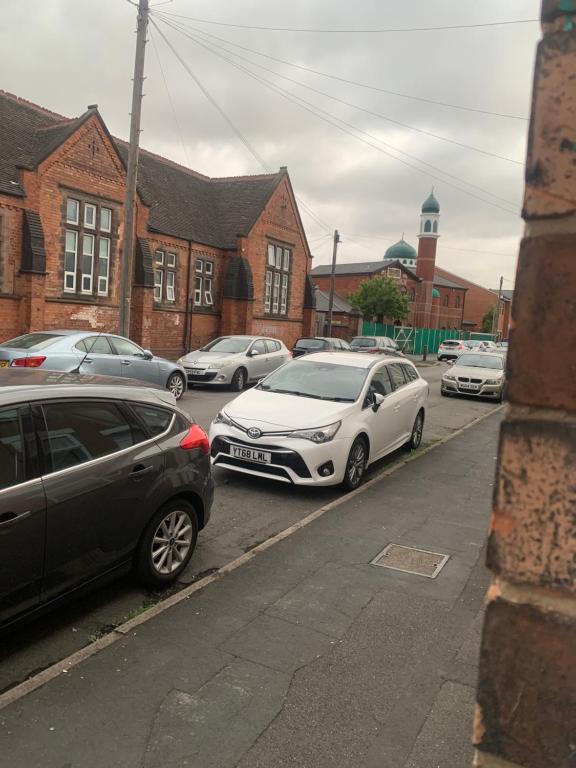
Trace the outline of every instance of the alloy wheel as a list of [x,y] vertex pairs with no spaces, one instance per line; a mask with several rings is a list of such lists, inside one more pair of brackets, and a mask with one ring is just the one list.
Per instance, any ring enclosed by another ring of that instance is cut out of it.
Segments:
[[423,418],[421,412],[417,417],[414,424],[411,439],[411,446],[413,450],[417,450],[420,445],[422,440],[423,430]]
[[366,460],[366,456],[365,449],[362,443],[358,442],[353,446],[348,462],[347,472],[350,485],[355,486],[359,484],[364,473]]
[[152,539],[151,556],[153,567],[159,574],[168,575],[176,571],[185,560],[191,548],[193,536],[193,527],[188,513],[182,510],[175,510],[168,513],[160,523],[157,528]]
[[184,392],[184,382],[182,377],[178,374],[173,374],[170,378],[168,384],[168,389],[174,396],[178,400],[181,398]]

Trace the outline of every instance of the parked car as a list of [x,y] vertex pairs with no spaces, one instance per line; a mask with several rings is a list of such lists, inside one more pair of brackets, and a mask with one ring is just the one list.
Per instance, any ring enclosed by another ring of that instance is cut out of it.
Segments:
[[507,352],[509,344],[508,340],[503,340],[496,343],[497,350],[498,349]]
[[173,362],[156,356],[126,338],[112,334],[89,331],[52,330],[34,332],[3,342],[0,346],[0,367],[30,368],[46,370],[124,377],[142,380],[169,390],[178,401],[186,390],[186,376],[183,368]]
[[302,355],[314,352],[329,351],[351,351],[350,344],[344,340],[338,338],[324,337],[305,337],[297,340],[292,350],[292,356],[296,358]]
[[467,351],[468,351],[467,342],[462,340],[446,340],[439,345],[437,356],[438,361],[449,360],[455,360],[462,354]]
[[388,356],[376,357],[358,354],[313,353],[292,361],[267,377],[254,388],[237,397],[218,413],[210,428],[212,462],[230,470],[299,485],[333,485],[342,483],[347,491],[359,487],[368,465],[402,446],[417,449],[422,439],[428,386],[411,362]]
[[372,354],[385,354],[395,356],[404,357],[404,356],[395,340],[385,336],[381,337],[375,336],[371,337],[367,336],[354,337],[350,344],[351,349],[356,352],[360,352]]
[[257,336],[227,336],[218,338],[205,346],[182,357],[178,362],[186,371],[188,384],[228,385],[233,391],[242,391],[247,383],[260,380],[290,359],[291,355],[281,340]]
[[191,559],[198,532],[208,523],[213,495],[208,438],[202,429],[177,408],[172,394],[123,379],[10,369],[0,371],[0,627],[20,616],[43,608],[102,577],[108,579],[133,567],[145,585],[162,588],[175,581]]
[[505,362],[501,354],[484,352],[468,352],[463,354],[455,361],[454,365],[443,374],[441,382],[441,394],[445,396],[462,394],[495,399],[500,402],[504,399],[506,386],[505,367]]

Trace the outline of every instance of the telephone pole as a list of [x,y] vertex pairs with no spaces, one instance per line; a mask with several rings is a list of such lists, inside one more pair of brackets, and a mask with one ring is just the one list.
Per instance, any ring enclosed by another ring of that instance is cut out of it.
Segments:
[[499,323],[501,303],[503,283],[504,279],[502,275],[500,278],[498,296],[498,301],[496,309],[493,315],[492,326],[492,337],[499,332]]
[[338,245],[340,241],[340,238],[338,230],[334,230],[333,247],[333,253],[331,269],[330,294],[329,295],[328,323],[327,330],[327,336],[331,338],[332,332],[332,323],[333,307],[335,287],[335,277],[337,254]]
[[133,84],[130,132],[125,203],[124,209],[125,215],[120,287],[120,333],[126,337],[130,337],[130,322],[135,220],[135,209],[139,148],[139,141],[143,92],[144,70],[146,38],[149,18],[149,0],[139,0],[138,7],[137,34]]

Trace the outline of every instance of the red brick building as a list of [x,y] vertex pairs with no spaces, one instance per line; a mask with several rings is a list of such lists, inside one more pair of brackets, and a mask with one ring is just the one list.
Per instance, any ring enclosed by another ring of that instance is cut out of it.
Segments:
[[[436,265],[440,209],[433,192],[422,205],[421,213],[418,252],[403,239],[386,250],[384,259],[380,261],[345,263],[336,265],[335,290],[344,298],[357,291],[362,282],[377,277],[391,278],[396,281],[400,290],[408,294],[410,301],[410,315],[405,324],[419,327],[481,332],[482,320],[487,311],[498,304],[498,299],[494,292]],[[501,336],[507,338],[509,329],[511,300],[509,295],[504,294],[501,299],[501,308],[498,327]],[[323,290],[330,290],[330,265],[322,265],[312,269],[311,276],[314,284]]]
[[[261,333],[283,339],[288,345],[314,328],[313,294],[308,276],[311,256],[287,170],[268,175],[212,179],[149,152],[140,151],[131,322],[131,338],[157,353],[174,357],[219,335],[234,333]],[[5,339],[32,330],[60,327],[118,331],[120,262],[123,238],[127,145],[110,135],[95,105],[77,119],[68,119],[5,92],[0,92],[0,338]]]

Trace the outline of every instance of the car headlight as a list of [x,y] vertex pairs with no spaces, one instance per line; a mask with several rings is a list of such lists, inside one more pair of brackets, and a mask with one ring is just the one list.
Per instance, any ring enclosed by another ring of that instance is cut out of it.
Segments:
[[234,422],[230,418],[224,411],[219,411],[214,419],[214,424],[224,424],[229,426],[233,426]]
[[291,432],[287,435],[289,437],[309,440],[317,444],[321,444],[329,442],[332,440],[338,431],[341,425],[341,420],[332,424],[322,427],[302,430],[298,430]]
[[443,379],[451,381],[456,381],[456,376],[452,375],[445,374],[443,377]]
[[501,382],[497,379],[488,379],[483,383],[486,385],[496,385],[500,383]]

